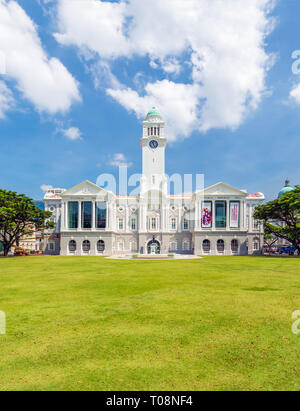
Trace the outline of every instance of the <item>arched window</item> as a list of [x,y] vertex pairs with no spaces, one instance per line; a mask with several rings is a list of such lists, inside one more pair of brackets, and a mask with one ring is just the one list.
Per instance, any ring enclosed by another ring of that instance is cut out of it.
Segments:
[[217,241],[217,250],[219,253],[223,253],[225,249],[225,245],[224,240],[221,240],[221,239]]
[[83,252],[87,252],[86,253],[90,251],[90,246],[91,248],[90,242],[89,240],[85,240],[84,242],[83,240],[82,248]]
[[231,249],[232,253],[237,253],[238,251],[239,245],[238,240],[234,239],[231,242]]
[[97,243],[97,250],[99,253],[103,253],[105,250],[105,244],[103,240],[99,240]]
[[254,238],[253,241],[253,249],[254,251],[258,251],[260,248],[260,242],[259,238]]
[[207,239],[203,241],[203,252],[208,253],[209,253],[211,249],[211,245],[209,239],[208,241]]
[[75,252],[77,247],[76,245],[76,241],[72,240],[69,242],[69,252]]

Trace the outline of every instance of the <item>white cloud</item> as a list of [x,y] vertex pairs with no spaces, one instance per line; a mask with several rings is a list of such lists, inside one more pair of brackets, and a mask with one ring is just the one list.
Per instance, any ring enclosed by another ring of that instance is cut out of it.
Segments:
[[54,187],[50,185],[49,185],[44,184],[40,186],[40,189],[45,192],[49,191],[47,190],[52,190]]
[[118,153],[114,155],[112,160],[109,163],[110,166],[117,167],[129,167],[133,164],[129,162],[128,161],[125,155],[121,153]]
[[[61,44],[76,46],[83,54],[87,50],[107,65],[121,56],[129,59],[139,56],[147,57],[153,76],[143,91],[131,89],[124,85],[120,85],[111,72],[106,70],[103,77],[107,84],[107,73],[111,73],[111,84],[106,92],[129,110],[133,110],[139,117],[143,116],[152,105],[157,105],[170,125],[171,139],[186,137],[194,130],[200,130],[204,132],[213,128],[236,128],[243,122],[248,112],[257,108],[266,90],[265,80],[267,71],[272,63],[272,57],[265,52],[265,40],[274,25],[269,13],[273,4],[273,0],[188,0],[154,0],[150,1],[130,0],[114,3],[96,0],[75,1],[65,0],[58,0],[57,12],[59,32],[54,35]],[[177,83],[175,77],[184,69],[190,67],[190,79],[184,84]],[[157,70],[161,70],[167,78],[163,81],[157,81]]]
[[77,82],[75,80],[62,63],[56,58],[49,58],[43,48],[34,23],[16,1],[0,0],[0,28],[1,32],[0,41],[0,50],[5,55],[6,69],[6,74],[8,78],[16,81],[17,87],[24,97],[30,101],[38,111],[53,114],[59,112],[64,112],[68,110],[73,102],[80,100]]
[[14,107],[14,100],[11,91],[7,88],[6,84],[2,81],[0,81],[0,117],[1,119],[5,117],[5,114],[6,112]]
[[290,93],[290,97],[294,99],[296,103],[300,104],[300,82],[299,84],[294,86]]
[[60,130],[66,138],[73,141],[81,139],[82,134],[78,127],[71,127],[67,129],[64,129]]
[[167,128],[167,136],[168,140],[173,141],[179,136],[186,137],[194,130],[199,127],[199,120],[197,114],[198,105],[199,85],[189,85],[176,83],[166,80],[147,84],[145,89],[146,95],[142,97],[135,91],[131,89],[127,89],[123,90],[119,89],[116,90],[112,89],[107,90],[107,93],[117,100],[119,103],[129,110],[134,111],[138,118],[142,119],[152,106],[154,105],[160,108],[166,122]]

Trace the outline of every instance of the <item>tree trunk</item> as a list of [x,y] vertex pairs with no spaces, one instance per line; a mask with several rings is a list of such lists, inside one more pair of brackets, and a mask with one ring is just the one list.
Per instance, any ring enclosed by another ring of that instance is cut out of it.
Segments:
[[10,247],[9,246],[4,244],[4,256],[7,257],[9,253]]

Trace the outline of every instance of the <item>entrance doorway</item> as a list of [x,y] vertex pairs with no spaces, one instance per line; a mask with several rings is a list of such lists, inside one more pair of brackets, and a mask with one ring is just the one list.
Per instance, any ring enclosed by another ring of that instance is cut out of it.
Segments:
[[153,255],[160,254],[160,243],[158,241],[154,240],[153,240],[148,243],[147,248],[148,254]]

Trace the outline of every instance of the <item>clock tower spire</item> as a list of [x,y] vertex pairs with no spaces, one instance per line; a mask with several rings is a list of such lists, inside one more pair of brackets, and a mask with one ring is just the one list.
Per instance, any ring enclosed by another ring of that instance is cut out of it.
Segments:
[[158,190],[166,194],[167,188],[167,180],[165,174],[165,150],[166,146],[165,131],[165,123],[160,113],[156,107],[153,107],[148,113],[144,122],[143,123],[143,136],[141,140],[143,160],[143,175],[141,181],[141,193],[150,190]]

